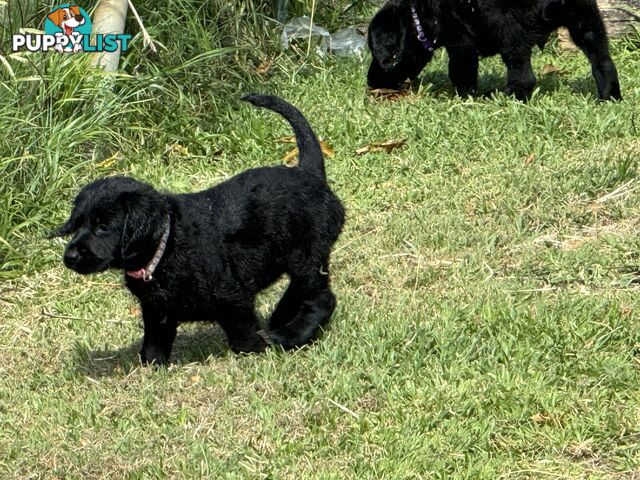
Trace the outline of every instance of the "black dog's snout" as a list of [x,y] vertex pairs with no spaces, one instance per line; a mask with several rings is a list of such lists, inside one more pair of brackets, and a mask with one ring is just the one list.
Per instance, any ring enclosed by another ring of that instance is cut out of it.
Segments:
[[75,264],[80,258],[80,252],[75,248],[71,248],[66,251],[64,255],[64,261],[65,265],[70,266]]

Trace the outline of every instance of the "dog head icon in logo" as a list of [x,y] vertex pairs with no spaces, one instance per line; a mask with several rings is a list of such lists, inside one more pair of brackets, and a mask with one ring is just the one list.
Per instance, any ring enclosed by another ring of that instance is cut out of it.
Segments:
[[[86,11],[77,5],[70,4],[66,4],[58,7],[50,12],[45,21],[45,34],[56,35],[64,35],[69,37],[80,35],[90,35],[92,27],[90,18]],[[81,49],[80,43],[75,43],[72,48],[70,43],[68,49],[76,52]],[[58,44],[56,49],[62,52],[62,47]]]
[[[12,35],[11,40],[11,52],[17,52],[25,50],[31,52],[46,52],[52,50],[62,53],[93,52],[126,52],[132,38],[132,34],[123,34],[97,33],[92,36],[92,22],[87,12],[81,6],[69,3],[58,6],[51,11],[44,20],[44,33],[23,32]],[[7,3],[0,0],[0,4]]]

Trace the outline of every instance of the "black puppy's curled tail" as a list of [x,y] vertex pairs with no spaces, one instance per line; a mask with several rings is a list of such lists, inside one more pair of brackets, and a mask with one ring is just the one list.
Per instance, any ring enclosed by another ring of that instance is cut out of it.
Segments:
[[251,93],[240,98],[258,107],[266,108],[282,115],[290,124],[295,134],[296,139],[299,152],[299,168],[306,170],[316,175],[326,182],[326,178],[323,155],[319,141],[305,117],[297,108],[280,98],[275,96]]

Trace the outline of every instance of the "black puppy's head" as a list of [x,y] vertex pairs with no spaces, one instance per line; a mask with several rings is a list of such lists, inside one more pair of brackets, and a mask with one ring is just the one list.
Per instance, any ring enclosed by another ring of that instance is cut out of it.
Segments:
[[77,196],[69,219],[52,233],[50,237],[73,235],[65,250],[64,262],[67,267],[81,274],[101,272],[109,268],[122,268],[132,270],[144,267],[153,256],[164,230],[168,207],[163,196],[150,186],[129,177],[109,177],[92,182],[84,187]]
[[[371,21],[368,30],[368,45],[373,57],[368,74],[368,83],[371,88],[396,88],[406,80],[415,78],[433,56],[432,52],[427,50],[418,40],[411,12],[411,0],[391,0],[378,11]],[[428,37],[431,33],[429,27],[426,23],[420,23]],[[425,8],[421,5],[414,5],[422,14]]]

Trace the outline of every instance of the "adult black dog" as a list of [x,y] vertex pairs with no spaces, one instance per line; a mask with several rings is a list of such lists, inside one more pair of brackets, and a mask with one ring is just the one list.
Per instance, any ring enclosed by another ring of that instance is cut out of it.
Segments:
[[340,234],[344,221],[344,208],[327,184],[322,153],[316,136],[300,111],[277,97],[252,94],[242,98],[255,105],[275,111],[289,121],[295,133],[299,150],[299,168],[276,166],[248,170],[211,189],[192,194],[161,194],[149,185],[128,177],[109,177],[90,183],[79,192],[69,219],[52,236],[74,234],[64,253],[64,265],[82,274],[100,272],[109,268],[124,269],[127,288],[140,300],[144,324],[144,334],[141,356],[142,362],[165,364],[169,358],[178,323],[193,320],[216,320],[225,331],[232,349],[237,352],[260,352],[268,346],[260,334],[254,307],[255,295],[286,273],[290,278],[289,287],[269,320],[270,340],[288,350],[312,342],[329,320],[337,302],[328,282],[330,249]]
[[599,98],[604,100],[621,99],[620,87],[616,68],[609,54],[607,34],[595,0],[391,0],[374,16],[369,27],[368,39],[373,58],[368,74],[368,85],[373,88],[395,88],[408,79],[414,79],[432,58],[434,50],[443,46],[449,55],[449,76],[460,95],[467,95],[476,91],[479,57],[500,54],[507,68],[507,84],[504,92],[523,100],[530,96],[536,81],[530,62],[532,48],[536,45],[543,47],[551,32],[562,26],[567,27],[573,40],[583,51],[591,63]]

